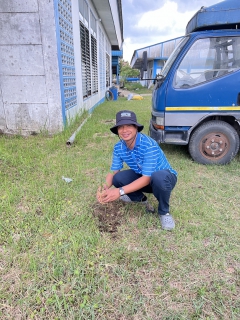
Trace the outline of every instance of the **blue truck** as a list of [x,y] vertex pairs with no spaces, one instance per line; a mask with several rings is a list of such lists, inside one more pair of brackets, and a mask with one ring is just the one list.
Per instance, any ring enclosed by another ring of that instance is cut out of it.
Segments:
[[209,7],[203,7],[191,18],[186,27],[186,34],[172,53],[165,64],[160,75],[156,78],[152,98],[152,111],[149,129],[150,136],[160,143],[183,145],[188,145],[189,152],[193,160],[202,164],[214,164],[223,165],[229,163],[237,154],[239,150],[240,130],[240,0],[226,0]]

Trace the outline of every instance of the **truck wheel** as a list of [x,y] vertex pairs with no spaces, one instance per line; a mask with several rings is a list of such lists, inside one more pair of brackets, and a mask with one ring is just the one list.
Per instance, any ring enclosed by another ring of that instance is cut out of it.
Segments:
[[239,137],[236,131],[232,126],[227,123],[223,121],[218,121],[216,120],[203,123],[192,135],[190,139],[189,148],[189,152],[192,158],[197,162],[203,164],[216,164],[223,165],[229,163],[236,155],[239,149]]

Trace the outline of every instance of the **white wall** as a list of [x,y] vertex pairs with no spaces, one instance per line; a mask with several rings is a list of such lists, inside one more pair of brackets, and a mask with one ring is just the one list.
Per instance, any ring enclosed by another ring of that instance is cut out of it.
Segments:
[[[105,93],[108,88],[100,90],[100,85],[97,93],[85,99],[82,98],[82,82],[80,36],[79,25],[78,0],[72,0],[72,15],[74,46],[74,54],[76,77],[77,105],[66,111],[62,109],[60,77],[58,61],[57,42],[54,8],[54,0],[10,0],[6,1],[0,0],[0,111],[0,131],[7,133],[14,133],[27,134],[44,130],[54,133],[62,130],[64,126],[64,118],[72,118],[77,114],[81,113],[85,110],[91,110],[97,105],[104,100]],[[111,56],[111,50],[108,37],[100,21],[97,21],[97,40],[99,43],[98,34],[98,27],[100,26],[108,43],[110,58],[110,66],[112,65]],[[93,6],[91,1],[89,0],[88,4],[95,16],[99,17]],[[116,21],[119,25],[117,14],[115,11]],[[110,78],[112,76],[110,67]]]
[[47,130],[50,132],[57,132],[63,128],[60,94],[58,65],[57,58],[55,25],[53,4],[47,0],[10,0],[0,2],[0,58],[1,62],[0,71],[0,131],[8,133],[19,133],[23,134],[31,132],[38,132],[42,130]]

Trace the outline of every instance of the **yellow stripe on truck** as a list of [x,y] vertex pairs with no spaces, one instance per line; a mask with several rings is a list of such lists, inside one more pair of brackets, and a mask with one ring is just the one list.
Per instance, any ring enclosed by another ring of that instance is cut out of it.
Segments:
[[208,107],[202,106],[197,107],[193,106],[191,107],[166,107],[166,111],[240,111],[240,106],[234,107],[235,106],[223,107]]

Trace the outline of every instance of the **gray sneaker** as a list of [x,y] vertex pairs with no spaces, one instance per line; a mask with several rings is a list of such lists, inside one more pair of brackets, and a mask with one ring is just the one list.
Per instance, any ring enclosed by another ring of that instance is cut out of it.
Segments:
[[173,230],[175,227],[175,223],[173,217],[168,213],[164,215],[160,215],[160,221],[163,229],[166,230]]
[[129,195],[128,197],[125,193],[125,195],[120,196],[120,200],[126,203],[134,202],[129,198]]
[[140,203],[144,205],[146,209],[146,212],[150,213],[154,213],[155,211],[155,210],[153,206],[149,204],[146,196],[144,196],[143,200],[141,202],[133,201],[132,201],[128,195],[122,195],[124,196],[120,196],[120,200],[126,203]]

